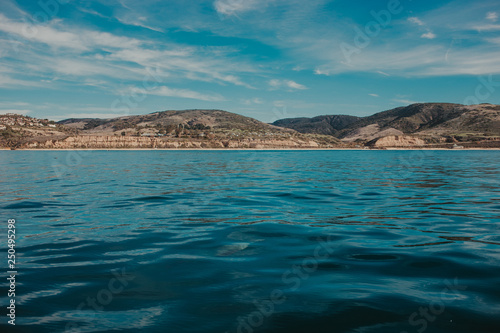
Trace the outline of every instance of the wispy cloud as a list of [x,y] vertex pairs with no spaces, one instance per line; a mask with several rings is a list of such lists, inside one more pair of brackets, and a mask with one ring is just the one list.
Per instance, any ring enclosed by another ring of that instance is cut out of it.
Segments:
[[219,101],[225,101],[224,97],[218,94],[207,94],[187,89],[183,89],[171,88],[166,86],[162,86],[155,89],[148,90],[141,88],[133,87],[126,91],[125,90],[125,94],[129,93],[134,94],[148,94],[152,95],[172,97],[193,99],[197,100],[214,102]]
[[380,74],[387,77],[391,76],[391,75],[382,71],[379,70],[375,72],[379,74]]
[[483,31],[499,31],[500,29],[500,24],[483,24],[481,25],[475,25],[473,28],[478,31],[480,32]]
[[216,0],[214,3],[214,7],[218,13],[229,16],[234,15],[238,15],[239,13],[243,13],[249,11],[265,7],[274,0],[269,1],[261,0]]
[[[258,71],[252,65],[233,56],[238,50],[222,46],[209,48],[183,45],[172,43],[154,43],[149,40],[142,40],[137,38],[121,36],[112,33],[74,27],[60,20],[55,20],[44,24],[31,24],[20,19],[11,19],[0,13],[0,31],[14,36],[18,42],[23,44],[21,58],[31,70],[31,75],[38,76],[40,81],[55,82],[47,77],[56,73],[66,80],[72,80],[77,83],[91,79],[104,85],[107,79],[109,87],[113,85],[113,80],[119,79],[138,82],[140,86],[146,74],[146,68],[153,66],[161,69],[165,76],[175,77],[182,80],[208,82],[213,82],[224,85],[229,84],[250,88],[254,88],[242,80],[238,74],[245,73],[254,73]],[[17,78],[15,79],[4,74],[0,78],[0,86],[36,86],[36,80],[26,81]],[[10,56],[16,56],[11,47],[5,51]],[[19,68],[17,74],[21,75],[24,71]]]
[[488,12],[486,16],[486,19],[490,21],[495,22],[498,20],[498,16],[497,12]]
[[426,23],[423,22],[420,18],[416,17],[409,17],[407,20],[413,24],[415,24],[422,28],[421,30],[426,30],[426,32],[422,34],[421,33],[421,38],[428,39],[433,39],[437,37],[435,33],[433,33]]
[[417,17],[409,17],[408,20],[410,22],[416,24],[420,26],[424,26],[424,23]]
[[430,39],[435,39],[437,37],[434,33],[429,31],[430,32],[425,33],[421,35],[421,38]]
[[256,104],[259,105],[264,103],[264,101],[260,98],[254,98],[250,99],[246,99],[242,101],[243,104],[248,105]]
[[0,74],[0,87],[9,89],[13,89],[21,87],[25,87],[29,88],[34,87],[38,87],[42,86],[42,82],[35,82],[30,80],[26,80],[13,78],[8,75],[4,75]]
[[410,100],[404,99],[393,99],[392,101],[405,105],[409,105],[418,103],[418,102]]
[[125,15],[127,16],[120,17],[116,17],[116,19],[120,22],[124,24],[136,26],[148,29],[154,31],[162,33],[164,33],[164,30],[152,26],[147,24],[147,18],[143,16],[139,17],[138,17],[134,15]]
[[298,90],[303,90],[307,89],[307,87],[294,81],[290,80],[285,80],[273,79],[269,81],[269,84],[272,88],[277,89],[283,88],[287,89]]
[[327,70],[323,68],[315,68],[314,70],[314,74],[319,75],[331,75],[331,71],[329,70]]
[[22,22],[12,20],[0,13],[0,31],[17,35],[19,37],[31,41],[42,43],[51,47],[58,48],[64,48],[73,49],[79,51],[88,51],[97,48],[124,48],[138,46],[140,41],[132,38],[117,36],[109,33],[89,30],[77,31],[73,32],[63,28],[55,22],[52,26],[39,24],[37,25],[30,24],[26,21]]
[[[407,93],[405,84],[390,92],[387,88],[402,78],[415,84],[412,95],[396,98],[398,104],[424,99],[417,91],[435,92],[437,77],[460,75],[475,87],[478,74],[500,74],[499,5],[497,1],[437,0],[430,9],[408,4],[400,14],[392,16],[390,23],[361,47],[356,41],[358,28],[364,30],[368,21],[360,12],[379,12],[385,8],[367,0],[354,6],[343,6],[332,0],[213,0],[193,1],[173,0],[165,1],[103,0],[67,6],[50,20],[31,25],[29,20],[35,7],[27,4],[18,5],[12,0],[3,0],[0,16],[0,88],[4,90],[3,100],[26,100],[35,103],[27,106],[0,106],[4,109],[30,109],[36,114],[56,113],[95,114],[109,114],[105,107],[134,88],[136,93],[144,92],[144,81],[154,82],[156,87],[146,92],[149,97],[130,111],[140,113],[161,103],[174,107],[208,106],[259,113],[271,101],[285,101],[289,108],[313,110],[333,110],[360,93],[360,84],[377,88],[377,94],[363,93],[375,104],[383,105],[390,93]],[[36,95],[28,93],[34,89],[50,89],[55,102],[45,110],[35,105]],[[340,45],[343,41],[358,49],[347,63]],[[78,103],[86,104],[90,98],[95,99],[95,110],[81,107]],[[330,83],[336,94],[315,87]],[[287,99],[299,93],[304,100],[300,103]],[[344,110],[367,109],[351,102],[352,107]],[[72,106],[67,109],[54,107],[59,103]],[[424,87],[419,79],[431,83]],[[317,102],[307,105],[306,98]]]

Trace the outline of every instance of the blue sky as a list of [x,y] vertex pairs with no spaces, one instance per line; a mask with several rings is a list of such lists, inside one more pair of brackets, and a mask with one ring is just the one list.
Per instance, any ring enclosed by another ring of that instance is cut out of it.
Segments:
[[226,110],[270,122],[281,118],[337,114],[366,115],[415,102],[500,103],[500,1],[429,1],[393,0],[385,1],[267,0],[142,0],[107,0],[85,1],[54,0],[24,1],[0,0],[0,113],[13,112],[57,120],[73,117],[112,117],[173,109],[205,108]]

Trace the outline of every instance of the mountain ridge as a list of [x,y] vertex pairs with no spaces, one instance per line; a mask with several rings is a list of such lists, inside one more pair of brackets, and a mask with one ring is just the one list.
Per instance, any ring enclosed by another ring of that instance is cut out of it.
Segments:
[[359,119],[361,117],[346,115],[322,115],[310,118],[304,117],[283,119],[273,122],[273,125],[283,127],[294,129],[302,133],[312,133],[330,135],[334,136],[343,128]]
[[491,104],[465,105],[450,103],[418,103],[384,111],[365,117],[342,115],[330,115],[285,119],[268,124],[253,118],[218,109],[198,109],[158,111],[141,115],[129,115],[106,119],[94,118],[68,118],[55,123],[47,120],[40,121],[30,117],[15,115],[0,115],[0,147],[16,149],[29,148],[65,148],[69,149],[118,148],[357,148],[364,146],[380,148],[391,147],[419,147],[450,148],[452,144],[460,143],[469,147],[500,147],[500,106]]
[[39,130],[20,125],[8,128],[0,137],[0,146],[18,149],[25,148],[66,148],[70,149],[77,148],[238,148],[321,148],[346,147],[341,141],[332,136],[312,134],[303,134],[291,129],[284,128],[265,123],[252,118],[221,110],[190,109],[188,110],[175,110],[159,111],[141,115],[129,115],[106,119],[94,118],[71,118],[62,120],[57,123],[57,131]]
[[[427,138],[429,140],[441,137],[461,137],[466,135],[480,137],[500,136],[500,106],[487,103],[469,106],[453,103],[418,103],[379,112],[369,116],[361,117],[342,126],[335,128],[332,135],[345,141],[370,141],[379,137],[390,136],[413,135]],[[322,126],[315,127],[317,117],[311,118],[297,118],[301,120],[285,119],[272,123],[276,125],[285,125],[302,133],[314,132],[323,130]]]

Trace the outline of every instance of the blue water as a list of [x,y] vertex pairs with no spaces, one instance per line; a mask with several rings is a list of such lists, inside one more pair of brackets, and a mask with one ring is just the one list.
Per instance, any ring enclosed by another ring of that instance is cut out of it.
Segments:
[[6,324],[7,285],[2,277],[0,332],[259,332],[500,332],[500,151],[95,151],[91,152],[5,151],[0,152],[2,239],[0,243],[2,276],[7,276],[7,219],[17,219],[16,327]]

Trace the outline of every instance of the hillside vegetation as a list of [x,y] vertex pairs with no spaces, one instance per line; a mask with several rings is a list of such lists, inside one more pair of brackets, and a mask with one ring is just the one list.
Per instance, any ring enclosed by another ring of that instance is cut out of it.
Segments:
[[79,119],[68,119],[58,122],[59,136],[54,133],[50,136],[42,135],[23,139],[20,133],[26,130],[22,125],[14,131],[17,135],[16,139],[2,142],[2,147],[21,148],[174,148],[324,148],[349,146],[332,136],[313,134],[303,134],[293,130],[279,127],[264,123],[255,119],[220,110],[185,110],[181,111],[164,111],[141,115],[127,116],[108,119],[87,118]]
[[488,140],[487,146],[491,146],[493,141],[500,140],[500,105],[484,104],[467,106],[459,104],[443,103],[420,103],[380,112],[370,116],[351,119],[342,123],[338,122],[336,127],[327,127],[327,119],[346,116],[325,116],[310,118],[304,118],[286,119],[275,122],[275,125],[297,130],[302,133],[314,133],[330,131],[329,134],[346,142],[356,142],[362,144],[372,143],[379,138],[392,137],[412,136],[422,139],[427,144],[438,144],[464,142],[475,143]]
[[487,104],[469,106],[446,103],[420,103],[385,111],[366,117],[359,117],[343,115],[330,115],[307,118],[282,119],[272,124],[267,124],[252,118],[221,110],[175,110],[105,119],[92,118],[68,119],[55,123],[46,119],[42,120],[18,115],[0,115],[0,146],[13,149],[32,148],[89,148],[292,148],[351,148],[364,146],[373,148],[402,147],[438,147],[443,148],[462,147],[500,147],[500,106]]

